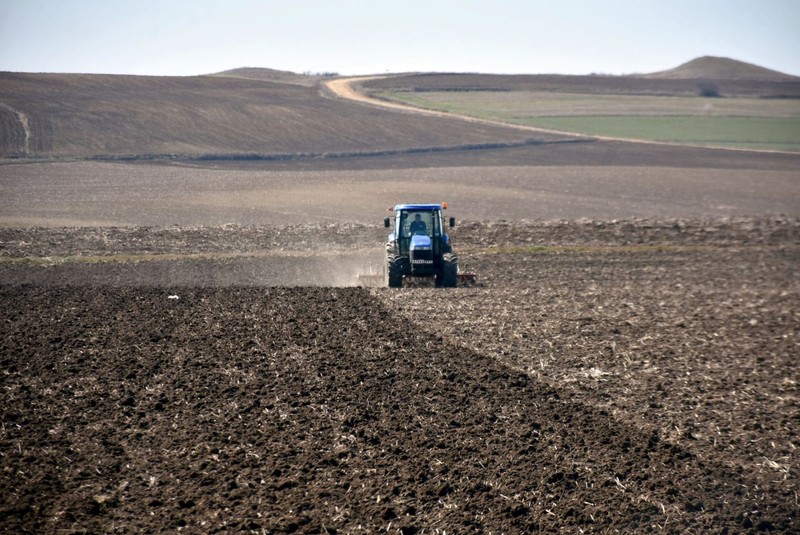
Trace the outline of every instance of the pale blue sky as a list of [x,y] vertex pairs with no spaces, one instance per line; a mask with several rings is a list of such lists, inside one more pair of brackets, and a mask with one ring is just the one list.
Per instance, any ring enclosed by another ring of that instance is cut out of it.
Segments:
[[0,0],[0,70],[31,72],[77,72],[170,75],[204,74],[244,66],[297,71],[333,71],[345,74],[421,71],[458,71],[506,73],[622,74],[663,70],[703,55],[727,56],[800,76],[800,0],[439,0],[372,1],[340,0],[174,0]]

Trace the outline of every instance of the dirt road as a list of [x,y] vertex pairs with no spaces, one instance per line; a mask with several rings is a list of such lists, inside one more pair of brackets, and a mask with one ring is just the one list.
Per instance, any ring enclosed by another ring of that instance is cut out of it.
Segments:
[[573,132],[566,132],[554,130],[485,119],[470,116],[420,108],[371,97],[353,87],[358,83],[391,77],[389,76],[365,76],[361,77],[345,78],[332,80],[325,82],[329,90],[339,97],[365,104],[374,105],[384,108],[431,116],[447,118],[458,118],[470,122],[495,126],[502,126],[532,132],[572,136],[581,139],[615,139],[613,138],[601,138]]
[[532,132],[572,136],[577,139],[612,141],[652,145],[661,145],[681,147],[701,147],[726,151],[795,154],[795,153],[785,151],[709,146],[702,145],[609,136],[588,135],[583,133],[549,129],[511,123],[446,112],[425,109],[374,98],[354,88],[356,84],[373,80],[388,78],[391,76],[363,76],[359,77],[337,79],[326,82],[327,87],[335,94],[342,98],[362,103],[379,106],[400,111],[412,112],[426,115],[460,119],[485,125],[502,126]]

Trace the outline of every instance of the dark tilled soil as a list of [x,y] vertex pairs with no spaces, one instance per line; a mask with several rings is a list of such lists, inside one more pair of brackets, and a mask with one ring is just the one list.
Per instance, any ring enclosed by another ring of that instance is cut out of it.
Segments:
[[[0,525],[5,532],[237,531],[330,533],[377,532],[700,532],[797,531],[798,348],[800,236],[796,219],[775,219],[644,222],[471,223],[458,229],[462,263],[479,274],[479,286],[445,291],[433,288],[381,289],[267,286],[289,283],[266,267],[259,286],[241,287],[235,268],[261,257],[180,257],[180,240],[166,232],[148,250],[174,259],[40,264],[48,231],[15,235],[23,245],[2,260],[0,451]],[[102,252],[83,236],[70,243],[59,234],[58,255],[115,255],[115,246]],[[214,287],[191,273],[199,266],[214,273],[234,272]],[[165,269],[143,284],[143,269],[161,262]],[[204,246],[206,252],[224,251],[228,236]],[[309,256],[286,254],[300,273]],[[290,231],[319,235],[319,228]]]

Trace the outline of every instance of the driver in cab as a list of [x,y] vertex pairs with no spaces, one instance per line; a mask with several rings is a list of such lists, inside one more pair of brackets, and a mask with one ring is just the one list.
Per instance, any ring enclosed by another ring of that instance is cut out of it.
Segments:
[[414,219],[411,223],[409,228],[411,235],[423,235],[427,234],[427,228],[426,224],[422,219],[420,214],[416,214]]

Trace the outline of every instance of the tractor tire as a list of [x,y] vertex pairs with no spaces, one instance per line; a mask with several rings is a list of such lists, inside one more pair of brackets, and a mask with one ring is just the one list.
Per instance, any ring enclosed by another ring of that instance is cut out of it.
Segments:
[[387,258],[387,270],[388,286],[391,288],[398,288],[402,287],[403,273],[403,257],[399,256],[391,256]]
[[441,279],[441,287],[456,287],[458,278],[458,260],[456,255],[450,254],[445,254],[443,257],[443,269]]

